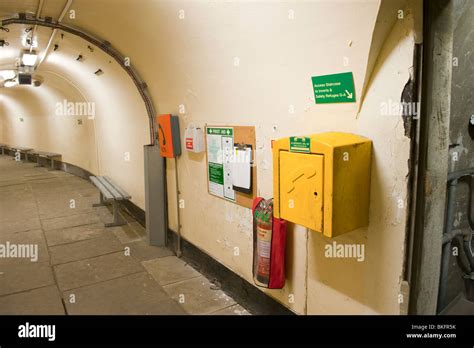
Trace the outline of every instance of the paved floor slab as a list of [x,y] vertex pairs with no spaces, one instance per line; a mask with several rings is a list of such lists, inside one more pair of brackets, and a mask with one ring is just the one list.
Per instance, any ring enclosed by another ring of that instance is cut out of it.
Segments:
[[[49,255],[45,239],[42,230],[33,230],[25,232],[5,235],[0,235],[0,245],[6,249],[10,249],[10,251],[5,250],[9,255],[0,255],[0,268],[4,267],[8,267],[8,265],[23,264],[28,264],[32,262],[49,262]],[[12,252],[16,252],[16,254],[12,254]]]
[[32,218],[28,219],[18,220],[13,221],[9,221],[0,223],[0,234],[8,234],[21,232],[36,229],[41,229],[41,224],[39,218]]
[[212,284],[205,277],[201,276],[200,277],[164,286],[163,287],[164,289],[174,300],[179,302],[187,313],[200,315],[207,314],[226,308],[237,303],[221,290],[212,290]]
[[136,235],[137,233],[140,237],[145,238],[146,236],[146,229],[139,223],[135,221],[136,222],[131,222],[129,223],[130,227],[135,231]]
[[124,250],[124,246],[120,243],[114,235],[108,234],[104,234],[97,238],[91,239],[50,247],[51,264],[54,265],[62,264],[74,261],[82,260],[91,258]]
[[82,226],[96,223],[101,222],[97,215],[86,213],[80,214],[63,217],[47,219],[42,219],[42,226],[45,231],[70,227]]
[[101,236],[105,234],[110,233],[110,231],[106,229],[102,223],[96,223],[98,224],[93,224],[61,229],[46,231],[45,234],[48,246],[54,246],[58,245],[71,243],[94,238]]
[[[109,232],[110,231],[118,238],[120,242],[124,244],[137,241],[139,241],[142,239],[127,223],[127,225],[108,228]],[[108,221],[111,217],[106,220],[104,221]]]
[[130,255],[140,261],[146,261],[169,256],[174,256],[174,254],[169,248],[151,246],[146,242],[142,240],[126,244],[125,247],[130,247]]
[[[184,310],[164,292],[162,288],[145,272],[141,272],[123,277],[65,292],[64,296],[68,314],[81,315],[89,314],[96,315],[146,315],[153,314],[158,315],[181,314],[185,314]],[[75,303],[66,300],[71,298],[71,295],[74,295]]]
[[[38,244],[39,262],[33,263],[29,260],[0,259],[0,314],[64,314],[66,307],[70,314],[187,314],[239,314],[245,311],[221,291],[211,289],[211,283],[193,268],[174,256],[170,249],[149,246],[146,240],[146,229],[124,210],[123,214],[128,224],[120,227],[105,228],[103,223],[113,221],[111,207],[92,208],[92,204],[99,202],[99,192],[89,181],[61,171],[50,172],[45,168],[35,168],[33,163],[19,163],[0,155],[0,242],[5,241],[16,244]],[[76,203],[75,209],[69,206],[71,198]],[[76,304],[70,302],[71,294],[75,295]],[[167,285],[166,291],[159,283]]]
[[0,297],[0,315],[64,315],[65,313],[60,292],[55,285],[42,288],[11,295]]
[[85,286],[100,282],[143,271],[143,268],[136,260],[129,256],[125,256],[123,252],[119,252],[85,260],[78,261],[56,266],[54,268],[59,288],[63,291]]
[[201,276],[201,274],[189,265],[182,260],[175,256],[170,256],[148,261],[145,261],[142,263],[145,268],[159,284],[163,286],[181,281],[190,279],[195,278]]
[[16,264],[10,265],[6,268],[0,268],[0,295],[10,294],[24,291],[47,286],[55,283],[51,267],[48,263],[41,262],[43,263],[34,263]]

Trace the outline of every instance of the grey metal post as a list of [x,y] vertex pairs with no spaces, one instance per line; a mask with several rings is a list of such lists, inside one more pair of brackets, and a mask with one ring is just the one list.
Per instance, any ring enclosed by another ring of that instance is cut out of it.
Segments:
[[166,246],[167,242],[167,233],[168,227],[167,218],[165,168],[165,164],[164,160],[160,155],[160,151],[159,146],[147,145],[144,148],[145,172],[145,196],[146,228],[149,244],[155,246]]
[[182,254],[181,245],[181,228],[180,209],[179,205],[180,197],[179,183],[178,166],[178,160],[176,156],[175,159],[175,176],[176,194],[176,198],[177,220],[177,240],[176,255],[180,258]]

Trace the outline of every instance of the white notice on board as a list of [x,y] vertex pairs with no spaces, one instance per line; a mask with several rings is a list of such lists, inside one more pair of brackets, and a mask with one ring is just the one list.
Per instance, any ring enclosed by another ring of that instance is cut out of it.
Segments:
[[231,162],[234,146],[234,129],[231,127],[206,127],[208,166],[208,174],[209,192],[214,195],[233,201],[235,201],[235,192],[232,185],[232,167]]

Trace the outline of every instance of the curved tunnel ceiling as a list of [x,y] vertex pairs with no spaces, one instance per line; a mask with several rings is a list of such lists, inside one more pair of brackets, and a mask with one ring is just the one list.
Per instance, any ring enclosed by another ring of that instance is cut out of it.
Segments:
[[[145,110],[144,117],[148,113],[149,121],[151,142],[154,143],[154,106],[146,90],[146,85],[139,77],[128,62],[124,60],[125,66],[118,63],[122,63],[122,55],[109,47],[105,47],[112,51],[115,58],[102,51],[99,47],[105,41],[91,39],[96,45],[70,33],[44,26],[44,18],[51,17],[53,23],[58,24],[61,17],[61,13],[66,14],[73,1],[39,0],[41,1],[25,1],[20,4],[14,1],[8,1],[0,3],[0,18],[3,23],[0,32],[0,39],[5,40],[5,45],[0,48],[0,70],[14,70],[19,72],[20,66],[22,52],[33,51],[38,55],[38,60],[34,69],[26,68],[26,72],[31,72],[33,76],[33,82],[44,86],[38,87],[29,86],[25,87],[20,86],[12,87],[7,94],[5,85],[6,78],[0,78],[0,85],[5,95],[15,95],[14,90],[18,88],[48,88],[68,82],[70,88],[77,91],[87,100],[93,102],[114,100],[114,103],[125,102],[124,98],[117,98],[121,93],[117,89],[124,89],[124,84],[137,86],[132,94],[139,94],[144,102]],[[27,20],[40,20],[42,25],[24,24],[15,23],[19,13],[25,13]],[[80,33],[85,39],[90,37],[86,34]],[[13,19],[13,23],[4,23],[9,19]],[[139,118],[142,111],[135,110]]]
[[[4,19],[19,18],[19,13],[26,13],[27,18],[43,20],[50,15],[55,23],[64,11],[66,4],[77,1],[55,0],[15,1],[1,0],[0,5],[0,19],[5,30],[0,29],[0,39],[9,43],[0,48],[0,70],[16,69],[23,51],[31,48],[24,39],[33,35],[39,63],[51,40],[47,56],[33,72],[33,79],[42,82],[39,87],[18,85],[8,88],[3,86],[5,80],[0,77],[0,132],[3,136],[3,142],[11,145],[29,147],[43,151],[61,153],[63,162],[79,167],[95,175],[109,175],[134,197],[131,202],[144,209],[143,146],[155,142],[149,111],[142,95],[128,72],[114,58],[82,38],[58,29],[52,41],[53,29],[45,26],[13,23],[3,25]],[[85,115],[79,112],[84,105],[87,109]],[[64,105],[62,112],[57,112],[60,105]],[[100,69],[103,74],[94,74]],[[72,114],[68,111],[72,104]],[[38,8],[42,11],[37,17]],[[101,40],[109,39],[104,36]]]

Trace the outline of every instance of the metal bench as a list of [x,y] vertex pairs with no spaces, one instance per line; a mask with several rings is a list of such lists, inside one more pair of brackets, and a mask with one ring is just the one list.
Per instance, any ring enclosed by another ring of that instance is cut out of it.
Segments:
[[9,146],[6,144],[0,144],[1,154],[4,155],[5,155],[5,149],[9,149]]
[[31,154],[36,155],[37,159],[37,167],[41,167],[40,160],[42,158],[44,158],[51,161],[51,169],[49,170],[55,170],[54,163],[55,163],[55,159],[61,159],[62,155],[57,153],[46,152],[42,151],[32,151]]
[[107,203],[112,202],[113,208],[113,217],[114,219],[112,223],[106,223],[105,227],[121,226],[126,224],[126,222],[120,215],[119,211],[120,207],[119,202],[121,201],[128,200],[132,197],[122,189],[116,184],[107,176],[90,176],[91,182],[99,189],[100,193],[100,203],[92,205],[94,207],[98,207],[107,205]]
[[24,147],[13,146],[9,148],[14,152],[16,158],[16,153],[20,153],[20,160],[21,158],[21,154],[24,154],[24,162],[27,163],[28,161],[28,154],[34,150],[32,148]]

